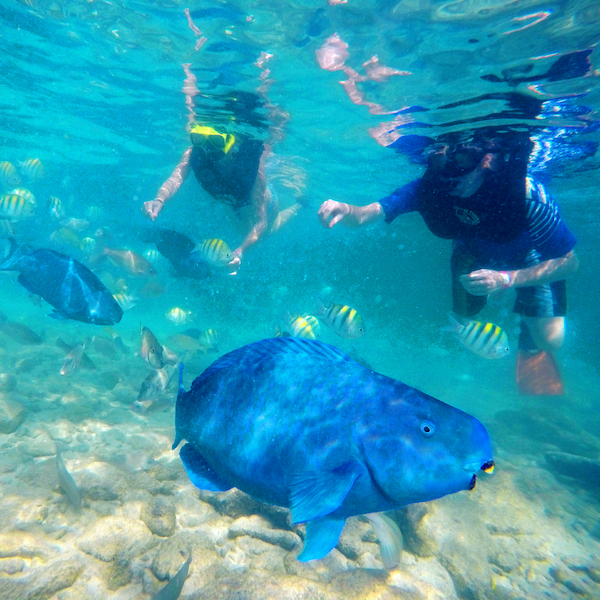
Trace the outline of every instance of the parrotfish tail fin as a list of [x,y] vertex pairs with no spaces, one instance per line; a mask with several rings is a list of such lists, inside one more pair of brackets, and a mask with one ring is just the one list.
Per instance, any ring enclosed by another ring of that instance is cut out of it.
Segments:
[[175,414],[175,422],[176,430],[175,439],[171,449],[176,449],[184,437],[182,425],[179,421],[183,419],[182,414],[181,402],[185,396],[186,392],[183,386],[183,372],[184,366],[181,361],[179,364],[179,380]]
[[553,355],[543,351],[539,351],[534,353],[530,351],[519,350],[517,357],[517,371],[516,376],[519,393],[523,395],[542,396],[540,395],[556,396],[565,395],[564,387],[556,359]]
[[183,393],[185,393],[185,390],[183,386],[183,374],[184,366],[182,361],[186,354],[186,352],[185,351],[181,357],[181,360],[179,364],[179,375],[178,394],[178,398]]
[[19,247],[14,237],[8,237],[10,244],[10,248],[5,258],[0,265],[0,270],[15,270],[16,263],[20,255],[20,252],[18,252]]
[[327,516],[316,520],[308,522],[306,526],[306,535],[304,549],[297,558],[303,562],[311,560],[320,559],[327,555],[337,544],[341,532],[345,523],[345,518],[334,518]]
[[403,539],[402,534],[396,522],[386,515],[381,513],[372,513],[364,515],[370,522],[380,542],[381,550],[381,557],[386,569],[391,570],[395,568],[399,565],[403,549]]
[[440,331],[447,331],[453,333],[458,333],[462,330],[464,326],[460,322],[459,320],[455,318],[453,314],[449,312],[448,315],[449,321],[449,325],[442,327]]

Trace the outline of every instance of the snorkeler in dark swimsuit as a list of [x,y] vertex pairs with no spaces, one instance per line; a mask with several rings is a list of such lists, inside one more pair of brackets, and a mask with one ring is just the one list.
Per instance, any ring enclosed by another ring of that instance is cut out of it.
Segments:
[[299,203],[279,213],[276,199],[268,188],[264,170],[264,159],[270,148],[261,142],[250,138],[236,137],[229,133],[222,133],[211,127],[202,125],[195,125],[190,132],[192,144],[184,153],[170,177],[163,183],[154,200],[145,202],[141,210],[150,220],[154,221],[167,201],[174,196],[192,171],[204,190],[216,200],[232,207],[235,213],[250,212],[249,223],[250,230],[238,248],[233,251],[233,258],[228,266],[233,275],[239,269],[244,251],[259,240],[267,231],[272,233],[278,229],[297,213],[301,207]]
[[563,344],[566,307],[566,278],[577,272],[578,260],[573,249],[577,242],[562,220],[558,209],[541,185],[527,177],[528,140],[521,140],[520,147],[507,150],[497,140],[489,139],[470,144],[436,146],[429,154],[427,171],[422,178],[409,183],[380,201],[361,207],[331,200],[324,202],[318,211],[322,225],[329,228],[340,222],[350,226],[359,226],[382,219],[389,223],[401,214],[418,210],[428,227],[436,236],[453,240],[452,270],[453,278],[453,311],[468,318],[483,308],[490,293],[510,287],[515,287],[517,296],[514,311],[522,316],[517,379],[525,381],[526,374],[520,374],[521,367],[546,361],[546,372],[555,372],[554,380],[538,386],[519,385],[523,393],[557,394],[563,392],[552,354]]

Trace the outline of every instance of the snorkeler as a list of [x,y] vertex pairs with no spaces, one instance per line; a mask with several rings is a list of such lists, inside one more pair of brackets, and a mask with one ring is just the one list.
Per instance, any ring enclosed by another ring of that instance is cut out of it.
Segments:
[[241,263],[243,253],[267,232],[273,233],[282,226],[300,210],[301,204],[297,203],[280,213],[278,209],[276,198],[268,187],[264,171],[264,159],[270,148],[258,140],[229,133],[221,132],[207,125],[195,125],[191,130],[190,135],[192,144],[183,154],[178,164],[168,179],[163,183],[154,199],[144,203],[142,211],[150,220],[154,221],[166,203],[174,196],[188,176],[192,171],[204,190],[216,200],[230,206],[239,217],[244,218],[249,222],[249,232],[238,248],[233,251],[233,259],[229,264],[232,274],[236,273]]
[[578,270],[578,260],[574,251],[576,240],[561,219],[559,209],[541,185],[526,175],[531,143],[527,134],[507,140],[479,135],[470,143],[436,145],[429,152],[427,169],[423,177],[406,184],[381,200],[365,206],[358,206],[327,199],[317,212],[322,224],[329,229],[340,222],[348,226],[360,226],[382,219],[389,223],[402,214],[418,210],[433,235],[454,241],[451,262],[453,311],[461,316],[470,317],[482,310],[489,294],[508,288],[516,288],[515,312],[522,316],[517,363],[517,381],[521,394],[558,395],[565,393],[553,353],[563,344],[566,307],[566,279]]

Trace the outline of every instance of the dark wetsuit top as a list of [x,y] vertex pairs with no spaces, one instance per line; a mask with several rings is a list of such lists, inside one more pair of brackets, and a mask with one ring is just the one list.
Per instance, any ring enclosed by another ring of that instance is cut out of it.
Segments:
[[232,207],[236,211],[251,203],[251,193],[258,173],[260,160],[264,149],[263,143],[257,140],[247,138],[243,140],[231,150],[232,155],[223,156],[216,153],[207,154],[201,149],[193,147],[190,159],[190,165],[198,181],[205,191],[217,200]]
[[489,177],[476,193],[466,198],[451,195],[449,184],[440,183],[433,185],[424,177],[405,185],[380,201],[385,215],[385,221],[389,223],[401,214],[417,211],[421,214],[430,230],[438,237],[455,240],[455,247],[459,246],[473,257],[497,263],[501,267],[517,268],[529,252],[535,251],[540,262],[564,256],[574,248],[576,240],[561,219],[559,209],[546,192],[542,185],[529,178],[520,178],[521,183],[502,182],[499,178]]

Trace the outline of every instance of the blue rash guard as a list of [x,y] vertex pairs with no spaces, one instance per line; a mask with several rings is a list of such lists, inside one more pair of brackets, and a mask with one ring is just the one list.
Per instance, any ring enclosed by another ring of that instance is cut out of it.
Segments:
[[[524,186],[509,183],[505,185],[497,180],[486,181],[473,196],[466,198],[450,195],[443,185],[433,188],[423,185],[424,178],[415,180],[403,186],[379,201],[385,215],[385,220],[388,224],[401,214],[417,211],[422,215],[428,227],[436,236],[454,240],[454,245],[491,268],[521,268],[533,252],[538,262],[561,257],[572,251],[577,241],[561,219],[559,209],[541,185],[528,177],[524,181]],[[526,262],[531,266],[531,257]]]

